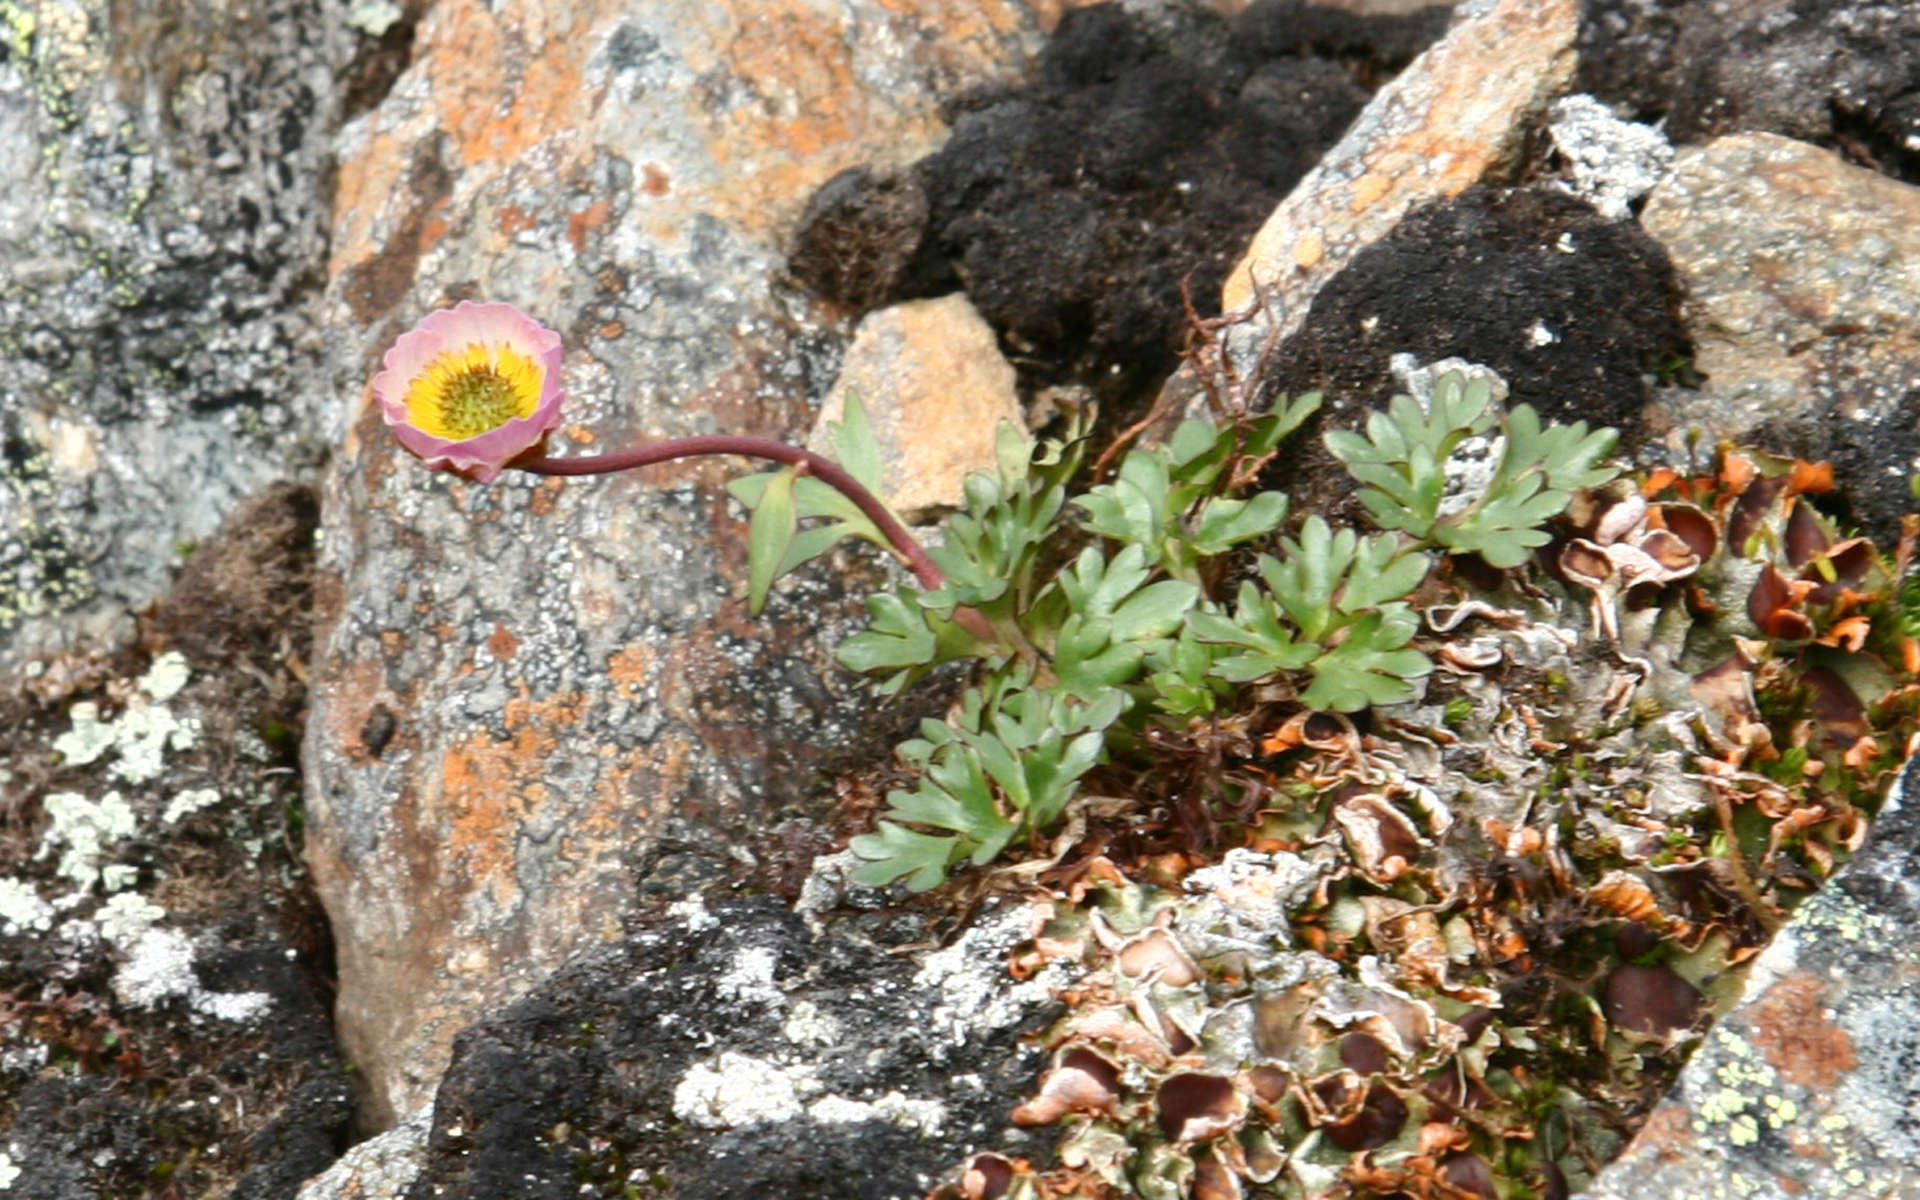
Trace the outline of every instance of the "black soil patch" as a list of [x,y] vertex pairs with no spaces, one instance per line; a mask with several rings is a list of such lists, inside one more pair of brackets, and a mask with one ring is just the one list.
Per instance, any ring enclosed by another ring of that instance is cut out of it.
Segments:
[[[64,792],[101,805],[114,794],[133,812],[134,833],[105,840],[100,862],[133,872],[119,892],[163,913],[151,926],[191,948],[177,959],[188,982],[147,1004],[131,1003],[123,972],[134,955],[102,938],[105,885],[99,882],[41,928],[0,925],[0,1039],[10,1050],[0,1065],[0,1137],[19,1173],[8,1196],[45,1197],[220,1195],[252,1200],[289,1196],[345,1148],[351,1114],[349,1081],[331,1030],[332,952],[326,925],[302,865],[297,749],[304,713],[316,498],[309,488],[280,484],[244,502],[189,559],[171,596],[143,615],[137,644],[55,658],[29,677],[0,681],[0,767],[8,779],[0,815],[0,855],[9,875],[50,901],[76,892],[75,882],[56,873],[67,845],[47,842],[47,798]],[[170,650],[185,655],[192,677],[164,707],[196,732],[164,753],[162,774],[150,780],[116,777],[114,751],[91,763],[67,763],[51,746],[73,724],[72,705],[87,700],[109,721],[138,700],[130,682]],[[168,821],[166,810],[183,791],[218,792],[218,801]],[[220,1004],[251,993],[260,1011],[248,1016]]]
[[[1389,369],[1393,355],[1406,352],[1423,364],[1454,356],[1491,367],[1509,384],[1512,403],[1529,403],[1545,420],[1622,428],[1628,440],[1650,393],[1654,371],[1684,360],[1688,348],[1678,311],[1680,291],[1665,253],[1633,223],[1607,221],[1584,202],[1554,190],[1475,187],[1453,200],[1416,210],[1380,240],[1365,249],[1317,294],[1303,327],[1278,348],[1266,376],[1270,389],[1292,395],[1321,390],[1328,400],[1315,422],[1321,428],[1354,428],[1399,389]],[[1343,494],[1346,475],[1324,450],[1316,430],[1291,437],[1274,469],[1287,477],[1268,481],[1303,498]]]
[[1668,136],[1683,145],[1738,131],[1768,131],[1821,145],[1900,180],[1920,184],[1920,5],[1863,0],[1814,0],[1748,5],[1688,4],[1673,0],[1589,0],[1583,7],[1577,87],[1646,121],[1665,119]]
[[1208,316],[1225,276],[1275,205],[1347,127],[1372,92],[1443,30],[1447,10],[1438,6],[1401,17],[1363,17],[1288,0],[1262,0],[1231,21],[1196,5],[1142,18],[1107,3],[1065,16],[1025,88],[964,100],[944,149],[895,176],[857,169],[835,177],[816,195],[796,234],[790,268],[813,291],[857,313],[885,304],[962,289],[997,331],[1029,390],[1055,384],[1081,384],[1106,401],[1148,396],[1175,363],[1184,331],[1183,282]]
[[1807,417],[1767,422],[1752,432],[1751,443],[1810,460],[1832,462],[1838,491],[1821,499],[1822,506],[1849,528],[1861,531],[1883,547],[1899,542],[1902,517],[1915,510],[1915,498],[1909,481],[1920,461],[1920,390],[1909,391],[1884,411],[1862,420],[1832,403]]

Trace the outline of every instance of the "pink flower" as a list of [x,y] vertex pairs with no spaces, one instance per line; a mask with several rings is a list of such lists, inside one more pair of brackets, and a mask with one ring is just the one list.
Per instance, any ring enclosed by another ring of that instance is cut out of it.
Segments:
[[394,436],[431,469],[453,471],[489,484],[508,462],[535,448],[560,424],[563,393],[559,377],[562,354],[561,337],[508,304],[464,301],[453,308],[435,311],[398,339],[383,357],[383,370],[372,380],[375,397]]

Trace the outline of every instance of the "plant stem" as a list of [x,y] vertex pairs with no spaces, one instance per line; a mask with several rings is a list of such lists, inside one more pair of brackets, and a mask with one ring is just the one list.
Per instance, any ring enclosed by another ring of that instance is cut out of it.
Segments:
[[567,458],[542,457],[509,464],[516,468],[540,475],[574,476],[610,473],[685,458],[726,454],[774,460],[799,467],[803,473],[818,478],[847,497],[880,529],[894,552],[915,575],[921,586],[931,591],[944,586],[946,578],[921,545],[880,500],[836,462],[804,449],[771,439],[731,435],[704,435],[669,439],[606,454]]

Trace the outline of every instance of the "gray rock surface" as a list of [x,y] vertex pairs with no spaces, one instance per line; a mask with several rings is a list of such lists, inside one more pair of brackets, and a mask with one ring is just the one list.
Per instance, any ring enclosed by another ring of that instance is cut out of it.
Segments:
[[776,1195],[913,1200],[976,1146],[1001,1143],[1016,1153],[1041,1154],[1053,1132],[1011,1129],[1009,1101],[1038,1073],[1042,1052],[1021,1042],[1057,1011],[1049,993],[1072,976],[1062,965],[1016,983],[1004,969],[1010,951],[1030,935],[1033,916],[1019,903],[986,915],[950,946],[905,955],[871,943],[852,923],[814,936],[781,904],[763,899],[678,903],[641,917],[618,944],[582,955],[521,1000],[463,1032],[437,1097],[424,1168],[407,1194],[416,1198],[566,1197],[633,1190],[678,1200],[741,1200]]
[[207,536],[239,499],[279,477],[313,469],[324,391],[314,385],[324,333],[309,314],[324,277],[330,197],[328,169],[347,68],[361,36],[346,27],[344,6],[312,0],[271,0],[239,10],[208,0],[125,8],[98,1],[11,0],[0,7],[0,671],[110,631],[125,634],[124,612],[162,596],[182,546]]
[[428,1103],[388,1130],[352,1146],[324,1171],[305,1182],[298,1191],[297,1200],[400,1200],[420,1173],[433,1120],[433,1107]]
[[314,707],[306,741],[309,855],[340,946],[339,1027],[367,1086],[365,1117],[380,1128],[430,1097],[458,1029],[526,989],[581,947],[614,937],[636,893],[674,898],[791,853],[775,827],[817,829],[834,804],[816,785],[820,769],[876,721],[870,699],[829,657],[859,606],[823,571],[802,577],[757,621],[744,612],[744,527],[721,488],[744,465],[707,461],[575,482],[510,477],[487,489],[424,473],[385,433],[363,390],[386,343],[431,309],[467,295],[515,303],[564,334],[568,417],[553,445],[570,454],[683,432],[801,436],[836,372],[844,335],[780,282],[782,240],[811,190],[840,168],[881,155],[919,156],[941,136],[940,96],[1013,70],[1038,30],[1024,6],[857,3],[846,7],[649,3],[431,9],[417,30],[412,63],[385,101],[344,135],[325,321],[334,332],[331,368],[350,426],[328,480]]
[[1911,1117],[1920,1103],[1920,998],[1911,983],[1920,971],[1920,948],[1911,937],[1920,913],[1920,763],[1908,760],[1860,855],[1796,910],[1790,922],[1756,960],[1740,1003],[1709,1031],[1669,1099],[1654,1111],[1626,1152],[1595,1183],[1590,1200],[1624,1200],[1663,1195],[1712,1200],[1908,1196],[1920,1191],[1920,1139]]
[[1631,206],[1658,183],[1671,166],[1674,150],[1657,127],[1619,119],[1590,95],[1564,96],[1550,108],[1548,132],[1559,155],[1565,160],[1568,177],[1563,186],[1574,195],[1592,204],[1604,216],[1618,220],[1631,214]]
[[1913,507],[1907,477],[1920,468],[1920,189],[1849,164],[1827,150],[1771,134],[1734,134],[1679,153],[1672,173],[1648,198],[1641,224],[1665,248],[1687,290],[1684,317],[1694,344],[1694,365],[1705,378],[1698,391],[1669,389],[1649,415],[1678,445],[1695,426],[1712,437],[1736,437],[1783,452],[1832,460],[1856,521],[1881,542],[1891,544],[1899,515]]
[[291,728],[305,699],[298,678],[316,511],[311,490],[283,485],[243,504],[192,554],[175,589],[142,623],[148,644],[110,654],[60,656],[31,678],[0,678],[0,1021],[0,1192],[10,1200],[75,1200],[159,1192],[247,1200],[281,1200],[340,1152],[352,1115],[352,1088],[331,1029],[326,926],[304,878],[295,831],[299,801]]

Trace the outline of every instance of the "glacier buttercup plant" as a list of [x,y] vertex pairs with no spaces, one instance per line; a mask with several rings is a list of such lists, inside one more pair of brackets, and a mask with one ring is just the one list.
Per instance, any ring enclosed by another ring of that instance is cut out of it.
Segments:
[[[1222,410],[1223,424],[1190,419],[1161,445],[1130,448],[1110,478],[1076,494],[1085,433],[1077,424],[1044,445],[1009,423],[996,436],[995,469],[968,477],[964,509],[947,518],[942,544],[927,552],[878,498],[882,459],[857,397],[831,432],[834,459],[770,439],[723,434],[669,439],[603,454],[552,458],[540,444],[559,419],[559,338],[507,305],[466,305],[431,316],[393,348],[375,390],[399,440],[433,466],[486,482],[508,467],[542,475],[595,475],[700,455],[743,455],[781,465],[734,481],[729,490],[749,511],[748,605],[758,612],[776,579],[852,536],[890,549],[915,577],[869,597],[870,627],[841,644],[838,659],[892,693],[944,664],[972,660],[959,707],[898,748],[918,786],[892,790],[875,832],[851,840],[859,883],[931,888],[963,860],[981,866],[1017,845],[1036,847],[1076,810],[1088,774],[1159,744],[1181,746],[1244,698],[1340,715],[1415,699],[1434,665],[1420,645],[1415,595],[1446,556],[1475,555],[1494,568],[1521,568],[1551,536],[1546,528],[1580,491],[1609,481],[1613,432],[1543,424],[1524,404],[1507,413],[1486,384],[1450,374],[1437,381],[1430,407],[1400,396],[1360,434],[1329,433],[1326,445],[1353,475],[1378,532],[1364,537],[1309,514],[1295,537],[1283,536],[1289,498],[1252,487],[1282,441],[1320,407],[1317,393],[1273,402],[1268,411]],[[1464,507],[1446,505],[1446,462],[1466,437],[1499,435],[1495,475]],[[1259,554],[1255,581],[1223,558],[1243,547]]]

